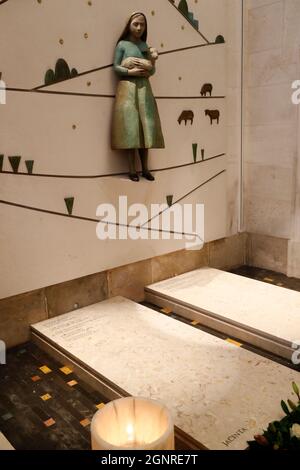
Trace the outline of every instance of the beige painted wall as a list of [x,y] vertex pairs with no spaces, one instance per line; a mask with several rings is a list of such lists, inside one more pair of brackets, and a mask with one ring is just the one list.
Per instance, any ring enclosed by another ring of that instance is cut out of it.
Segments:
[[[137,185],[122,177],[95,179],[40,178],[0,173],[0,199],[52,211],[66,213],[64,197],[75,196],[74,215],[95,218],[97,205],[103,202],[116,203],[119,195],[127,195],[129,203],[142,202],[148,206],[152,203],[165,203],[167,195],[172,194],[176,200],[222,170],[228,171],[185,199],[183,203],[205,203],[205,242],[213,241],[237,233],[239,209],[239,52],[239,33],[240,16],[238,0],[205,0],[195,3],[190,0],[188,5],[200,22],[200,29],[210,41],[214,41],[217,34],[224,34],[227,43],[162,55],[152,85],[156,96],[199,96],[202,83],[213,82],[215,94],[228,96],[226,100],[160,99],[158,103],[166,141],[166,150],[151,151],[151,168],[161,168],[193,162],[192,143],[198,143],[200,149],[205,147],[206,158],[227,152],[227,156],[197,165],[158,173],[154,184],[143,180]],[[8,87],[29,89],[42,84],[45,71],[54,66],[57,59],[63,57],[81,72],[111,63],[115,43],[129,13],[142,8],[149,20],[149,43],[163,52],[204,43],[203,39],[166,0],[93,1],[91,6],[84,0],[64,0],[38,3],[34,0],[13,0],[1,5],[0,28],[1,71]],[[99,241],[95,234],[95,224],[0,204],[1,229],[0,234],[1,279],[0,299],[182,249],[184,241]],[[6,106],[0,106],[0,120],[1,154],[22,156],[20,171],[25,171],[24,159],[35,160],[34,173],[63,175],[92,175],[127,171],[124,155],[110,150],[110,119],[113,101],[108,98],[39,94],[9,91]],[[114,93],[116,81],[110,68],[48,87],[49,91],[107,94]],[[182,109],[193,109],[196,124],[178,127],[177,119]],[[211,126],[203,112],[207,107],[221,110],[221,126]],[[3,170],[11,170],[6,157]]]

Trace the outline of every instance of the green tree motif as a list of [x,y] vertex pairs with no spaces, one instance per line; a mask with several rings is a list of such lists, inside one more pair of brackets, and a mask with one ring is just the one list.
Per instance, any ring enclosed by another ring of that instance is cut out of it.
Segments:
[[63,58],[57,60],[55,71],[55,81],[57,82],[69,79],[71,78],[71,74],[70,69],[67,63]]
[[178,7],[178,10],[182,12],[181,13],[185,16],[188,17],[189,10],[188,7],[187,0],[180,0]]

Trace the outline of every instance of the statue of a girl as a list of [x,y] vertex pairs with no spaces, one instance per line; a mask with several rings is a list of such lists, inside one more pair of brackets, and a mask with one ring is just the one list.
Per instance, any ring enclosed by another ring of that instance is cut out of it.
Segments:
[[112,132],[112,148],[126,150],[129,164],[129,176],[132,181],[140,181],[136,170],[135,161],[136,149],[139,154],[142,167],[142,174],[148,181],[155,181],[148,168],[148,148],[165,148],[156,101],[153,95],[149,79],[155,72],[155,61],[158,56],[157,51],[147,46],[147,20],[143,13],[137,12],[132,14],[117,44],[114,60],[114,69],[120,78],[117,90],[113,115]]

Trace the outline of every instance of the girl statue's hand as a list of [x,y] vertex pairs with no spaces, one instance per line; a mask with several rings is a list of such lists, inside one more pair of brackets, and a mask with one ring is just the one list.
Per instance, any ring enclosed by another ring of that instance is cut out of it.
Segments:
[[125,67],[129,69],[132,69],[136,67],[141,67],[141,64],[139,59],[138,58],[130,57],[128,58],[123,60],[121,64],[121,66]]
[[145,59],[141,59],[143,60],[140,60],[140,67],[144,68],[143,69],[148,71],[149,73],[153,68],[153,63],[149,60]]
[[143,63],[143,60],[138,58],[132,58],[132,62],[135,67],[141,68]]
[[150,71],[152,70],[153,66],[151,60],[135,58],[132,61],[135,67],[142,68],[145,70]]
[[142,68],[136,67],[128,70],[128,75],[131,76],[144,77],[148,78],[149,76],[149,71],[146,70]]

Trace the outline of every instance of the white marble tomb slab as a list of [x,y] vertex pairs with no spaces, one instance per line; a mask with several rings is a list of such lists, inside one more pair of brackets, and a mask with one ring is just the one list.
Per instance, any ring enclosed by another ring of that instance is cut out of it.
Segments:
[[226,320],[240,324],[246,327],[280,339],[289,343],[300,340],[300,293],[294,291],[216,269],[206,267],[148,286],[145,291],[163,295],[174,300],[179,303],[183,303],[201,310],[216,314]]
[[205,333],[188,325],[121,297],[116,297],[103,302],[36,324],[32,328],[35,333],[41,334],[56,347],[66,351],[132,395],[148,397],[161,400],[169,407],[173,414],[177,426],[206,446],[211,449],[246,449],[246,441],[252,438],[255,433],[260,432],[270,421],[281,418],[280,400],[291,396],[291,382],[300,380],[299,373]]

